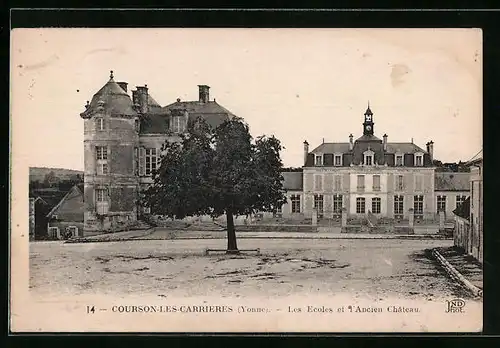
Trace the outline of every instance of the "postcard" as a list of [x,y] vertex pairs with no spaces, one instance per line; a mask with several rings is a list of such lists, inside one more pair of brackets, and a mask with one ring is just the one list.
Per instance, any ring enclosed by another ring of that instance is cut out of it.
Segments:
[[480,29],[400,29],[72,28],[14,29],[11,33],[11,122],[10,327],[12,332],[211,332],[237,333],[328,332],[481,332],[483,326],[482,103],[482,33]]

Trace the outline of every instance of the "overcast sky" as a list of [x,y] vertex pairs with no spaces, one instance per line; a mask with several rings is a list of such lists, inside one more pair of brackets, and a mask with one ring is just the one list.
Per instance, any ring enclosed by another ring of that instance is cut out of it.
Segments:
[[147,83],[151,94],[160,104],[166,105],[177,100],[198,100],[198,84],[210,85],[210,97],[248,122],[253,136],[275,134],[286,148],[281,155],[286,166],[301,166],[303,159],[303,141],[308,140],[311,150],[323,142],[347,142],[350,132],[356,138],[362,134],[362,123],[368,100],[374,114],[375,132],[380,138],[387,132],[389,142],[413,142],[425,149],[426,141],[433,140],[435,144],[435,158],[445,161],[468,160],[482,148],[482,39],[480,30],[456,29],[433,30],[369,29],[16,29],[12,34],[12,153],[26,165],[83,169],[83,121],[79,115],[85,104],[109,79],[109,71],[114,70],[115,80],[129,82],[129,89]]

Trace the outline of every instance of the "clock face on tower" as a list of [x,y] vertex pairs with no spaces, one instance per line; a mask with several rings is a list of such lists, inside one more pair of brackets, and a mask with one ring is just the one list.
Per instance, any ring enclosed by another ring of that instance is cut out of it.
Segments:
[[366,128],[367,131],[371,131],[371,126],[369,125],[367,125]]

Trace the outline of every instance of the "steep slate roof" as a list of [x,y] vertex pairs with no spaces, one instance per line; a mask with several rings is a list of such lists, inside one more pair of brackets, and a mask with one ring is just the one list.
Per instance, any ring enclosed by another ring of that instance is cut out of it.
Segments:
[[88,118],[98,111],[105,110],[112,115],[121,116],[140,116],[141,122],[140,129],[140,133],[145,134],[163,134],[167,132],[169,128],[171,109],[184,109],[189,113],[188,123],[196,120],[199,116],[203,117],[210,126],[216,127],[225,121],[234,117],[234,114],[214,101],[208,101],[204,103],[199,101],[178,101],[163,107],[148,93],[148,112],[144,115],[138,113],[134,107],[132,100],[126,90],[120,86],[120,84],[114,81],[112,72],[109,81],[93,96],[85,111],[81,113],[81,117]]
[[[109,81],[93,96],[89,105],[81,115],[83,117],[90,117],[102,107],[113,116],[137,116],[137,112],[134,110],[132,101],[129,95],[121,88],[119,84],[114,81],[112,76]],[[100,105],[101,101],[104,104]]]
[[404,153],[411,153],[413,154],[419,152],[425,153],[427,152],[418,146],[412,143],[389,143],[388,141],[387,146],[387,152],[390,153],[395,153],[399,152]]
[[216,102],[214,101],[209,101],[205,103],[197,101],[177,101],[164,107],[163,110],[169,113],[173,109],[182,109],[186,110],[189,114],[189,122],[196,120],[199,116],[203,117],[206,122],[212,127],[216,127],[225,121],[236,116],[231,112]]
[[466,197],[468,198],[454,210],[453,213],[459,217],[469,220],[470,220],[470,197]]
[[50,218],[57,210],[68,198],[72,196],[73,193],[76,193],[82,196],[83,196],[84,189],[84,185],[85,184],[81,183],[72,187],[64,196],[52,209],[47,215],[46,217]]
[[302,190],[303,186],[303,173],[301,172],[281,172],[282,176],[284,177],[283,186],[286,190]]
[[446,172],[435,172],[435,191],[466,191],[470,190],[470,182],[469,184],[470,173],[464,172],[452,172],[454,173]]
[[160,107],[150,108],[150,112],[141,119],[141,133],[154,134],[160,134],[164,133],[168,130],[171,111],[174,109],[182,109],[188,111],[188,122],[194,122],[198,117],[202,117],[210,126],[215,128],[227,120],[237,116],[228,110],[214,101],[209,101],[205,103],[197,101],[177,101],[164,107]]
[[197,101],[177,101],[162,108],[167,111],[178,108],[187,110],[189,113],[198,114],[223,114],[232,117],[236,116],[225,108],[221,106],[221,105],[214,101],[209,101],[205,103]]
[[313,154],[320,153],[344,153],[349,151],[349,143],[323,143],[309,153],[315,153]]
[[[349,151],[349,142],[344,142],[342,143],[324,143],[320,145],[310,152],[315,154],[318,153],[345,153]],[[390,153],[394,154],[398,152],[405,153],[415,153],[419,152],[426,153],[426,151],[416,145],[412,143],[393,143],[387,142],[387,152],[385,153]],[[373,136],[374,140],[381,140],[378,138]],[[365,137],[363,140],[366,140],[366,136],[364,136],[357,140],[359,140],[364,137]]]
[[370,150],[375,153],[375,161],[379,164],[385,164],[385,158],[383,149],[382,140],[374,136],[370,136],[364,135],[359,138],[354,142],[353,153],[353,158],[352,163],[356,165],[362,163],[363,159],[363,152]]

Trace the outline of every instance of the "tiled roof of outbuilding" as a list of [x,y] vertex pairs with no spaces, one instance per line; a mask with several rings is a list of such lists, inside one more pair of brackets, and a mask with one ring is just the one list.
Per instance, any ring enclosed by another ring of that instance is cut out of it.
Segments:
[[466,172],[436,172],[435,175],[435,191],[466,191],[470,190],[470,173]]
[[301,172],[282,172],[282,175],[284,179],[283,183],[283,187],[287,190],[302,190],[303,186],[303,173]]

